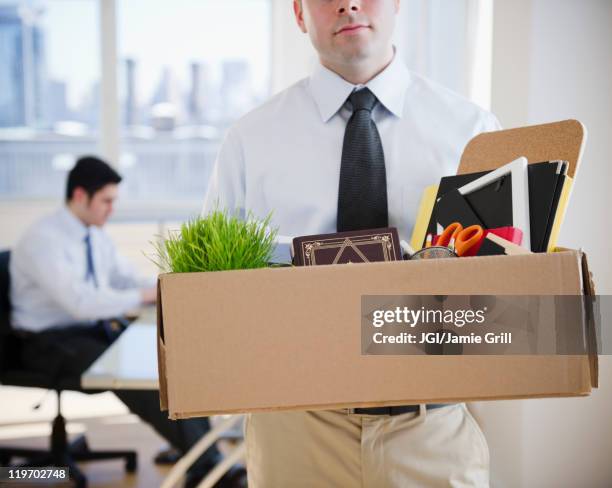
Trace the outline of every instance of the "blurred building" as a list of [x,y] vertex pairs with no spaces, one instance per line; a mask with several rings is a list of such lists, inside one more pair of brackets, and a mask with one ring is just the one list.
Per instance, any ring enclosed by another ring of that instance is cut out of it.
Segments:
[[27,6],[0,6],[0,127],[39,126],[43,123],[44,117],[43,103],[45,83],[45,67],[44,34],[40,24],[44,11],[41,7]]
[[201,123],[203,119],[204,105],[203,86],[204,82],[203,77],[203,64],[195,62],[190,64],[190,88],[187,103],[188,114],[191,123],[196,124]]
[[124,125],[128,127],[136,125],[138,122],[138,111],[136,95],[136,60],[129,58],[125,60],[125,90],[124,113]]

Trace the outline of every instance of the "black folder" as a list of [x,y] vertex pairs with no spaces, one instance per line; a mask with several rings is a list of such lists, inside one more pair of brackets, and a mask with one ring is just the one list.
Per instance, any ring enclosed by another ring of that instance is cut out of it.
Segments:
[[483,222],[474,211],[464,196],[460,194],[458,190],[455,188],[442,195],[437,201],[434,208],[436,223],[445,227],[454,222],[459,222],[464,228],[473,225],[479,225],[484,226]]
[[[532,252],[546,252],[568,166],[567,162],[561,161],[533,163],[528,166],[531,247]],[[459,221],[466,226],[460,219],[467,215],[466,204],[485,228],[495,228],[513,225],[511,176],[507,175],[498,180],[463,197],[464,201],[457,203],[455,214],[457,218],[451,221]],[[455,190],[489,173],[485,171],[481,172],[445,177],[441,179],[432,216],[428,228],[428,233],[436,234],[436,223],[447,225],[446,221],[452,218],[453,210],[448,201],[440,208],[439,204],[444,203],[444,195],[452,195],[452,200],[458,202],[457,196],[462,196]]]
[[532,252],[545,252],[547,248],[558,205],[568,166],[566,162],[551,162],[549,163],[537,163],[529,166],[530,221]]

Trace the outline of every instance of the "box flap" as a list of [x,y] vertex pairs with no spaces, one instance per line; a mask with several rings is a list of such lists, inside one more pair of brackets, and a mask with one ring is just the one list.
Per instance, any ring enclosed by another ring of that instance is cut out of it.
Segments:
[[166,364],[166,352],[164,339],[162,304],[161,281],[158,277],[157,286],[157,301],[156,305],[157,311],[157,342],[158,364],[159,389],[160,397],[160,407],[162,411],[168,410],[168,396],[167,389]]
[[469,142],[464,150],[457,174],[462,174],[483,171],[493,170],[524,155],[530,164],[540,162],[554,160],[565,160],[569,162],[568,175],[574,178],[578,170],[586,138],[586,129],[582,123],[576,120],[567,120],[558,122],[484,133],[477,135]]
[[582,275],[584,293],[585,295],[594,296],[596,295],[592,271],[591,273],[588,266],[588,262],[587,255],[583,252],[581,252],[582,269],[583,277]]
[[596,323],[595,317],[599,314],[598,303],[595,298],[595,287],[592,274],[589,269],[588,262],[586,254],[582,253],[582,261],[581,259],[583,287],[585,296],[585,305],[587,340],[587,345],[589,353],[589,360],[591,379],[591,384],[593,388],[598,388],[598,351]]

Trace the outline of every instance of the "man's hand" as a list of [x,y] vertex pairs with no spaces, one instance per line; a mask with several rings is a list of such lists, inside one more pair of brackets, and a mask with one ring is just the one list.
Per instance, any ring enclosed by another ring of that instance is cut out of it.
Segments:
[[156,303],[157,293],[157,289],[156,287],[153,287],[149,288],[145,288],[141,289],[141,300],[143,305],[148,305]]

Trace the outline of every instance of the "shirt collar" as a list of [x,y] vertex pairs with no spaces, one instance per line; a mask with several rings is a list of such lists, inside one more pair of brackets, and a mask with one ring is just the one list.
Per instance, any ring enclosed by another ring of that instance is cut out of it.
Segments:
[[[345,80],[337,74],[319,63],[310,78],[311,91],[323,122],[327,122],[343,105],[348,97],[357,86]],[[391,63],[379,74],[365,85],[372,91],[382,105],[400,119],[403,115],[405,94],[410,77],[409,71],[396,53]]]
[[76,239],[82,240],[87,236],[89,232],[89,228],[84,224],[72,213],[68,207],[64,205],[59,209],[58,213],[58,217],[61,221],[63,223],[65,232]]

